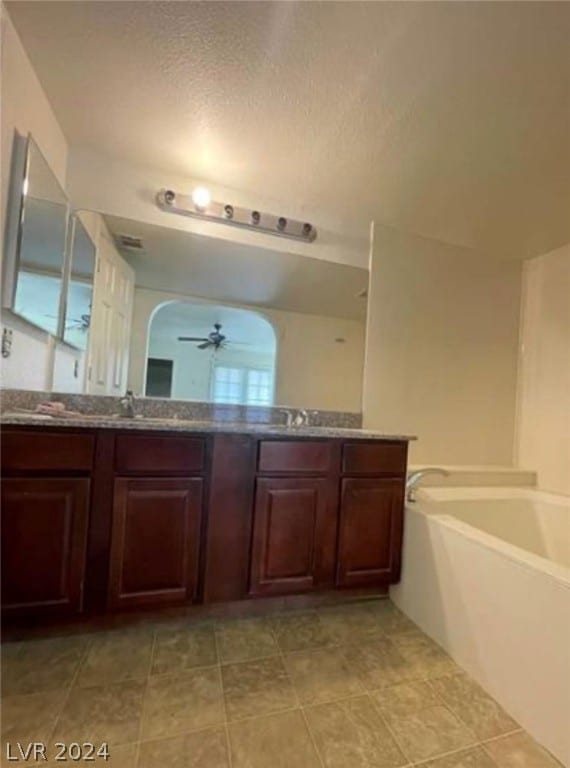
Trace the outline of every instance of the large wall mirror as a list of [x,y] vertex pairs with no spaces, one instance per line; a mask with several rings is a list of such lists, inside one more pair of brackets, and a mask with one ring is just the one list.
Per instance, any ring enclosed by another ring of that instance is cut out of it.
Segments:
[[60,391],[121,395],[128,387],[139,397],[221,403],[360,412],[369,275],[366,269],[291,252],[286,241],[279,241],[273,249],[91,211],[76,211],[70,218],[67,203],[32,144],[16,273],[13,309],[68,343],[76,357],[63,357],[53,384]]
[[69,214],[69,204],[65,194],[32,137],[24,139],[19,136],[15,143],[14,171],[12,177],[10,220],[6,254],[7,263],[5,273],[7,281],[4,303],[13,312],[34,325],[54,335],[61,333],[61,304]]
[[131,331],[128,385],[137,395],[202,401],[285,406],[360,412],[368,281],[368,270],[297,254],[251,246],[160,226],[109,216],[102,217],[119,252],[135,272],[134,310]]

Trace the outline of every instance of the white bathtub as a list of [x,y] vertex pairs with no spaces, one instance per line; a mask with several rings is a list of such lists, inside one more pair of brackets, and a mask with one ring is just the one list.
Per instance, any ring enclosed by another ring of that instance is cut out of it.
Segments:
[[570,498],[527,489],[471,488],[430,488],[419,492],[417,502],[406,507],[402,581],[390,590],[393,601],[482,685],[515,719],[566,765],[570,766]]

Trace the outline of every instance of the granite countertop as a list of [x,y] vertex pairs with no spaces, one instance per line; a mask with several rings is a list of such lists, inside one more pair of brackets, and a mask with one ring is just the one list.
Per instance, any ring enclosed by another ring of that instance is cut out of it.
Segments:
[[356,439],[371,439],[401,441],[415,440],[416,436],[389,434],[373,430],[333,427],[305,426],[298,427],[250,422],[190,420],[172,418],[148,417],[126,418],[104,415],[86,415],[68,416],[61,418],[35,413],[5,412],[0,415],[0,425],[53,426],[67,428],[85,428],[181,432],[186,433],[213,433],[262,435],[278,437],[322,437]]

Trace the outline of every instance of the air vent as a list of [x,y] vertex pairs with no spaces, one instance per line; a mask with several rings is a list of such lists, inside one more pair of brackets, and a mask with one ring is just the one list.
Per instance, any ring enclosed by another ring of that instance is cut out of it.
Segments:
[[141,238],[139,237],[126,234],[118,234],[115,238],[119,247],[126,250],[135,251],[140,251],[144,250],[143,242]]

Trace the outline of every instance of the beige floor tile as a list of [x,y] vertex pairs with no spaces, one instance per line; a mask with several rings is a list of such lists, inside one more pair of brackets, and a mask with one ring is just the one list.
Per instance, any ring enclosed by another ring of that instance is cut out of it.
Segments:
[[219,667],[197,669],[179,674],[151,677],[148,684],[141,735],[141,740],[159,739],[219,725],[224,722],[223,701]]
[[134,743],[138,738],[145,686],[141,681],[128,681],[122,683],[84,688],[75,686],[70,693],[56,726],[54,734],[54,741],[65,742],[89,742],[95,744],[108,743],[110,750],[119,745]]
[[272,627],[280,647],[285,652],[326,646],[334,643],[322,624],[316,611],[308,612],[277,616],[272,619]]
[[316,650],[291,653],[284,656],[284,663],[288,674],[294,685],[301,702],[305,704],[316,704],[363,693],[364,689],[356,673],[347,662],[340,648],[325,648]]
[[392,636],[391,639],[406,662],[411,672],[416,678],[429,679],[457,673],[460,669],[451,658],[438,645],[425,635],[415,631]]
[[364,687],[368,690],[373,690],[417,678],[417,672],[406,661],[389,640],[381,639],[376,641],[354,646],[345,646],[342,650],[350,668],[354,670]]
[[[62,755],[60,749],[56,749],[54,744],[49,744],[47,753],[48,759],[46,762],[41,762],[40,765],[49,766],[65,766],[76,765],[90,766],[93,768],[136,768],[136,763],[138,746],[137,743],[108,747],[108,759],[104,758],[102,753],[98,755],[95,751],[92,756],[93,760],[82,760],[74,761],[70,760],[68,752],[66,761],[61,760]],[[101,744],[96,744],[97,748],[101,747]],[[55,759],[58,755],[61,759]]]
[[450,755],[426,762],[422,766],[422,768],[497,768],[482,747],[478,746],[473,748],[454,753]]
[[14,749],[17,741],[25,744],[32,742],[42,742],[47,743],[50,738],[58,717],[63,707],[67,691],[63,690],[57,690],[39,693],[9,696],[2,699],[1,714],[2,755],[6,755],[6,742],[10,742]]
[[366,642],[382,635],[382,627],[376,615],[367,603],[356,603],[337,607],[325,608],[319,612],[319,620],[326,633],[334,643],[342,644]]
[[372,699],[384,717],[396,716],[406,716],[430,707],[442,705],[442,701],[429,684],[423,681],[409,682],[381,689],[370,694]]
[[232,761],[232,768],[320,768],[320,763],[300,710],[281,713],[229,724]]
[[[101,768],[108,766],[112,766],[112,768],[135,768],[138,748],[138,744],[130,744],[113,747],[109,749],[109,758],[107,762],[99,758],[91,765],[98,766]],[[61,766],[61,762],[56,764]]]
[[280,657],[272,657],[264,659],[222,666],[222,678],[228,719],[234,719],[267,714],[294,707],[298,704],[295,691],[288,677],[283,663]]
[[216,644],[213,627],[206,625],[202,626],[166,627],[158,629],[155,636],[154,647],[151,668],[151,674],[164,674],[184,671],[198,667],[214,666],[217,662]]
[[479,686],[465,674],[459,674],[430,681],[432,687],[452,710],[460,717],[481,740],[491,738],[514,730],[518,727],[516,722]]
[[70,636],[33,640],[3,647],[2,658],[2,695],[21,694],[51,690],[68,687],[72,682],[88,646],[88,638],[84,636]]
[[386,635],[400,634],[412,631],[415,632],[420,632],[419,628],[388,599],[379,599],[377,600],[370,600],[365,602],[366,609],[373,618],[380,630]]
[[540,746],[527,734],[523,731],[488,742],[485,748],[499,768],[562,768],[560,763]]
[[153,639],[153,632],[146,630],[130,630],[126,631],[114,631],[94,635],[89,651],[81,667],[77,680],[77,686],[86,687],[113,683],[130,680],[143,680],[148,676],[151,658]]
[[271,629],[271,622],[265,618],[256,618],[252,619],[240,619],[224,621],[217,624],[215,630],[219,655],[221,663],[228,663],[260,658],[279,654],[280,650]]
[[363,696],[352,699],[306,708],[305,712],[309,726],[324,765],[328,768],[392,768],[406,764],[406,760],[368,696]]
[[150,741],[141,743],[137,768],[229,768],[229,761],[225,728],[218,727],[166,739]]
[[404,715],[388,714],[385,718],[398,743],[411,762],[423,760],[474,745],[477,739],[461,721],[444,706],[434,706]]

